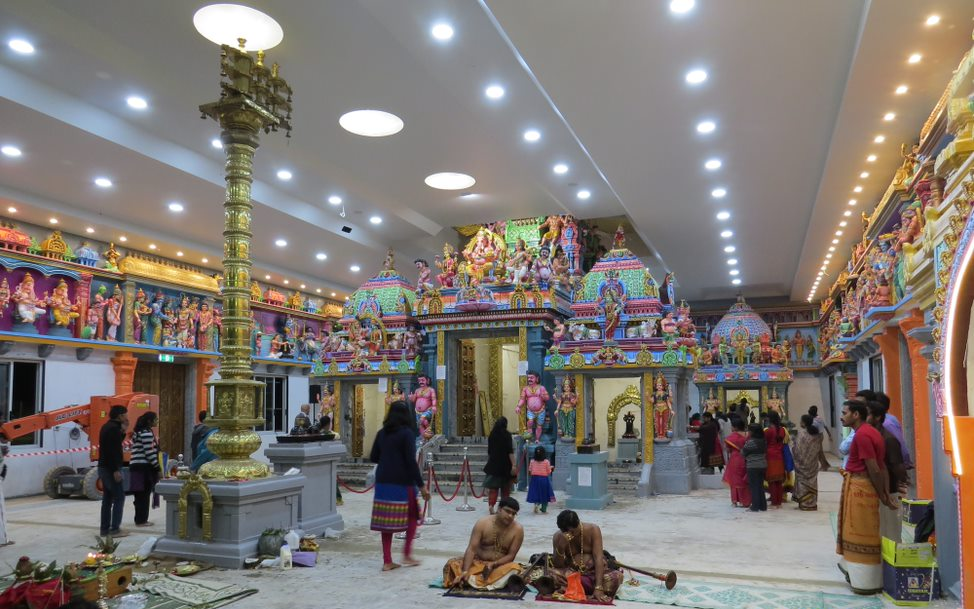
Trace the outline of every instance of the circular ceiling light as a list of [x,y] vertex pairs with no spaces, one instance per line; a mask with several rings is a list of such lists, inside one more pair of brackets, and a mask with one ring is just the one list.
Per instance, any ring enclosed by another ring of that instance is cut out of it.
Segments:
[[454,29],[449,24],[440,22],[433,25],[430,31],[433,38],[440,41],[447,41],[453,38],[454,34]]
[[55,225],[59,222],[57,218],[53,217],[52,216],[49,220],[49,223],[53,225]]
[[0,152],[5,156],[12,158],[16,158],[22,156],[22,151],[18,148],[9,144],[4,146],[0,147]]
[[322,289],[321,288],[317,288],[315,292],[320,294],[322,291]]
[[266,14],[252,8],[235,4],[213,4],[200,9],[194,14],[193,23],[198,32],[207,39],[216,44],[240,48],[240,39],[244,40],[243,50],[248,51],[268,50],[277,46],[283,40],[283,30],[275,20]]
[[908,61],[909,64],[914,64],[919,63],[922,59],[922,55],[919,53],[914,53],[909,56]]
[[722,165],[722,161],[718,159],[714,158],[706,161],[704,165],[706,170],[712,171],[720,169]]
[[870,154],[870,155],[866,157],[866,161],[869,162],[874,162],[877,160],[877,156],[874,154]]
[[441,172],[427,176],[424,181],[431,188],[443,190],[460,190],[468,188],[474,185],[477,181],[471,176],[466,174],[454,172]]
[[888,122],[894,120],[896,116],[896,114],[892,112],[889,112],[885,114],[884,113],[883,120]]
[[860,185],[858,185],[854,187],[853,191],[857,193],[861,193],[863,189],[864,188]]
[[370,222],[375,225],[379,225],[383,221],[381,217],[377,215],[374,215],[370,217]]
[[177,202],[172,202],[168,204],[168,209],[173,212],[178,213],[184,211],[184,207],[181,203]]
[[523,140],[530,142],[536,142],[540,140],[541,136],[540,131],[533,129],[528,129],[523,134]]
[[505,94],[505,90],[502,86],[498,85],[489,85],[485,90],[485,94],[489,99],[496,100],[503,98]]
[[724,247],[724,252],[727,253],[732,253],[736,251],[736,247],[732,245],[729,245]]
[[275,245],[282,248],[287,246],[288,242],[284,239],[278,239],[275,241]]
[[553,172],[559,175],[563,175],[567,173],[569,169],[567,165],[563,163],[559,163],[553,166]]
[[113,184],[111,180],[107,178],[103,177],[99,177],[94,180],[94,184],[101,188],[110,188]]
[[265,280],[270,280],[271,278],[272,277],[268,274],[269,275],[265,275]]
[[123,243],[126,242],[127,242],[127,237],[123,235],[121,236],[120,236],[118,240]]
[[340,196],[334,195],[328,197],[328,202],[333,205],[337,205],[342,204],[343,200]]
[[327,255],[326,254],[322,252],[318,252],[315,256],[317,260],[322,261],[327,259]]
[[360,267],[357,265],[353,265],[351,266],[350,267],[350,271],[356,273],[360,271]]
[[220,138],[215,138],[211,140],[211,146],[216,149],[221,149],[224,147]]
[[926,19],[925,23],[927,26],[931,26],[939,24],[941,20],[940,16],[936,14],[932,14]]
[[691,11],[695,5],[695,0],[671,0],[669,7],[670,11],[675,14],[685,14]]
[[834,239],[830,242],[834,245],[839,243],[839,241],[838,239]]
[[702,69],[695,69],[690,71],[686,74],[685,79],[687,83],[693,85],[700,84],[706,81],[708,76],[707,72]]
[[720,233],[721,237],[727,239],[725,238],[729,238],[733,236],[733,232],[730,230],[725,230]]
[[7,212],[12,214],[17,212],[18,211],[16,207],[12,206],[11,206],[7,208]]
[[732,284],[735,285],[740,285],[742,282],[742,280],[738,278],[736,278],[732,280]]
[[906,85],[899,85],[895,90],[895,94],[900,95],[905,94],[908,90],[908,86]]
[[157,248],[158,247],[154,244],[149,243],[148,248],[151,250],[156,250]]
[[285,169],[281,169],[276,174],[278,179],[284,181],[288,181],[292,179],[293,175],[291,171]]
[[143,110],[147,109],[148,105],[147,101],[143,98],[139,96],[128,96],[126,100],[127,105],[132,108],[138,110]]
[[724,221],[729,219],[730,217],[730,212],[726,211],[721,211],[716,214],[716,218],[719,220]]
[[735,258],[730,258],[727,260],[727,264],[733,266],[738,264],[738,260]]
[[35,48],[29,41],[19,38],[15,38],[8,41],[8,47],[15,52],[22,55],[30,55],[35,52]]
[[282,284],[289,285],[289,281],[288,279],[284,279]]
[[709,120],[705,120],[700,122],[696,127],[697,133],[708,134],[712,132],[716,129],[716,125],[714,121]]
[[881,143],[885,142],[885,136],[881,135],[877,135],[874,139],[874,143]]
[[385,137],[393,135],[401,131],[404,126],[402,119],[391,113],[379,110],[362,109],[349,112],[342,115],[339,120],[340,126],[351,133],[366,137]]
[[86,233],[91,234],[93,234],[95,231],[96,230],[92,227],[87,227],[86,229]]
[[842,214],[846,217],[848,217],[852,215],[852,211],[850,210],[845,210]]
[[864,171],[862,172],[861,172],[859,177],[864,179],[869,177],[869,172]]
[[203,264],[207,264],[209,261],[207,260],[209,259],[204,257],[204,258],[201,259],[201,261]]
[[305,289],[306,288],[306,284],[301,283],[299,287],[302,289]]
[[841,236],[843,235],[843,231],[841,230],[836,230],[835,233],[836,236]]
[[588,200],[591,196],[591,192],[588,190],[579,190],[576,195],[578,199],[583,200]]
[[181,251],[177,251],[176,254],[177,257],[183,257],[184,253]]
[[854,206],[857,204],[857,200],[855,199],[851,199],[848,201],[848,205],[850,206]]
[[836,248],[834,246],[830,246],[828,250],[830,252],[834,252]]
[[712,189],[711,195],[715,198],[722,198],[726,196],[727,192],[727,190],[723,188],[717,188],[713,190]]
[[737,269],[732,269],[729,271],[729,275],[734,276],[736,276],[740,274],[740,271]]
[[841,227],[846,227],[848,223],[844,220],[839,223],[840,228]]

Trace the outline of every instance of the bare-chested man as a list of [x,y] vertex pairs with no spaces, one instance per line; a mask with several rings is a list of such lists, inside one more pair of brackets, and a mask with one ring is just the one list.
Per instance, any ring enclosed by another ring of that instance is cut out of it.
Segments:
[[574,572],[579,572],[585,593],[594,601],[604,603],[612,599],[623,580],[622,570],[613,570],[608,567],[603,550],[602,534],[599,526],[589,523],[581,523],[577,513],[571,510],[564,510],[557,516],[557,524],[559,531],[555,533],[552,540],[554,553],[549,573],[554,578],[557,592],[565,593],[568,575]]
[[482,590],[519,589],[525,585],[520,576],[522,567],[514,561],[523,541],[524,533],[523,527],[515,521],[519,508],[518,502],[513,497],[506,497],[499,500],[497,513],[479,518],[472,531],[465,555],[448,560],[443,573],[445,587],[451,588],[459,583],[463,585]]

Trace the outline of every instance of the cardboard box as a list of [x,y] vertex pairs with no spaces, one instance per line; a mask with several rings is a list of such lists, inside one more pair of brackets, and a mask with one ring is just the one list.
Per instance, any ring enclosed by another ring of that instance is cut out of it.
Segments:
[[910,567],[929,568],[936,564],[933,546],[929,543],[899,543],[883,536],[882,541],[882,557],[885,562],[897,567]]
[[884,561],[883,566],[883,594],[897,606],[918,606],[927,605],[931,599],[939,599],[941,595],[941,584],[938,570],[935,565],[924,567],[906,567],[896,566]]
[[910,544],[915,543],[915,539],[916,525],[904,522],[901,527],[901,536],[900,543]]
[[925,516],[930,506],[934,502],[931,500],[923,500],[907,499],[901,499],[902,505],[903,522],[915,525]]

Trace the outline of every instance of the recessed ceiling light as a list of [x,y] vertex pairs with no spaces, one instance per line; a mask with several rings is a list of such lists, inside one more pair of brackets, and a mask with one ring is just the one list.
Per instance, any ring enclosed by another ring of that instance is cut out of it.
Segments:
[[93,234],[95,231],[96,230],[92,227],[86,227],[86,233],[91,234]]
[[331,292],[330,295],[332,297],[336,297],[336,293],[335,292]]
[[729,245],[724,247],[724,252],[727,253],[732,253],[736,251],[736,247],[732,245]]
[[848,201],[848,205],[850,206],[854,206],[857,204],[857,200],[855,199],[851,199]]
[[489,99],[496,100],[501,99],[505,94],[505,90],[502,86],[494,84],[496,85],[491,85],[485,88],[485,94]]
[[375,225],[381,224],[383,220],[380,216],[375,215],[370,217],[370,222]]
[[730,230],[725,230],[720,233],[721,238],[729,238],[733,236],[733,232]]
[[740,271],[737,269],[732,269],[729,271],[729,275],[734,276],[736,276],[740,274]]
[[885,142],[885,136],[881,135],[877,135],[874,139],[874,143],[881,143]]
[[832,242],[832,244],[838,244],[839,242],[839,240],[837,239],[833,239]]
[[360,267],[357,265],[353,265],[351,266],[350,267],[350,271],[356,273],[360,271]]
[[130,96],[126,98],[126,102],[129,107],[138,110],[143,110],[147,109],[148,105],[147,101],[143,98],[138,96]]
[[292,179],[293,175],[291,171],[284,169],[277,171],[277,178],[283,181],[287,181]]
[[908,86],[904,85],[899,85],[895,90],[895,94],[900,95],[905,94],[908,90]]
[[49,219],[49,223],[53,225],[59,224],[58,223],[58,219],[54,217],[52,217]]
[[184,211],[184,207],[181,203],[177,202],[171,202],[168,206],[170,211],[178,213]]
[[836,248],[834,246],[830,246],[828,251],[830,252],[834,252]]
[[11,206],[7,208],[7,212],[12,214],[17,212],[18,211],[16,207]]
[[714,158],[706,161],[704,165],[707,170],[713,171],[719,169],[722,165],[722,161],[718,159]]
[[925,23],[927,26],[931,26],[939,24],[941,20],[940,16],[936,14],[932,14],[926,19]]
[[306,287],[306,285],[302,283],[299,287],[302,289],[305,289]]
[[118,240],[123,243],[126,242],[127,242],[127,237],[123,235],[121,236],[120,236]]
[[914,64],[919,63],[922,59],[922,55],[919,53],[912,53],[908,58],[908,63],[910,64]]
[[827,259],[831,259],[833,257],[833,253],[829,252],[831,253],[827,253],[825,257]]
[[278,247],[286,247],[288,243],[285,239],[278,239],[276,240],[275,241],[275,245]]
[[269,275],[265,275],[265,280],[270,280],[271,278],[272,277],[268,274]]
[[315,292],[320,294],[322,291],[322,289],[321,288],[317,288]]
[[567,173],[569,169],[567,165],[563,163],[560,163],[553,166],[553,172],[560,175]]
[[721,211],[716,214],[716,218],[719,220],[724,221],[729,219],[730,217],[730,212],[726,211]]
[[5,145],[0,148],[0,152],[5,156],[12,158],[16,158],[22,156],[22,151],[18,148],[14,146],[10,145]]
[[477,181],[471,176],[466,174],[453,172],[441,172],[427,176],[424,181],[429,187],[444,190],[460,190],[468,188],[474,185]]
[[394,135],[403,129],[404,123],[398,116],[384,111],[363,109],[349,112],[340,117],[339,123],[343,128],[351,133],[367,137],[384,137]]
[[110,188],[113,184],[111,180],[107,178],[103,177],[99,177],[94,180],[94,184],[99,187],[104,188]]
[[449,24],[440,22],[433,25],[430,32],[431,32],[432,37],[440,41],[449,41],[454,35],[454,29]]
[[528,129],[523,134],[523,140],[530,142],[537,142],[541,137],[540,131],[533,129]]
[[877,160],[877,156],[874,154],[870,154],[870,155],[866,157],[866,161],[869,162],[874,162]]
[[278,45],[283,38],[283,31],[280,25],[271,17],[255,9],[235,4],[211,4],[200,9],[193,15],[193,24],[199,33],[215,44],[232,46],[238,48],[240,39],[244,41],[244,51],[268,50]]
[[695,69],[690,71],[686,74],[685,79],[688,84],[696,85],[702,83],[706,80],[708,76],[706,71],[702,69]]
[[591,196],[591,192],[588,190],[579,190],[577,193],[577,198],[581,200],[588,200]]
[[742,280],[738,278],[734,278],[731,283],[734,285],[740,285],[742,282]]
[[156,244],[149,243],[148,248],[151,250],[156,250],[157,248]]
[[893,112],[888,112],[883,116],[883,120],[888,122],[894,120],[896,116],[897,115]]
[[333,205],[338,205],[342,203],[343,199],[337,195],[333,195],[328,197],[328,202]]
[[317,260],[322,261],[327,259],[327,255],[323,252],[318,252],[315,256]]
[[842,230],[836,230],[835,233],[836,236],[842,236],[843,232]]
[[215,138],[211,140],[211,146],[216,149],[222,149],[223,147],[222,141],[218,138]]
[[713,190],[712,189],[711,195],[715,198],[722,198],[726,196],[727,192],[727,190],[723,188],[717,188]]
[[696,127],[697,132],[704,134],[708,134],[714,131],[716,127],[715,122],[708,120],[699,123]]
[[730,258],[727,260],[727,264],[732,266],[738,264],[738,260],[735,258]]
[[185,254],[181,251],[177,251],[176,254],[177,257],[181,257]]
[[861,172],[859,177],[864,179],[869,177],[870,173],[866,171],[862,171],[864,172]]
[[34,46],[26,40],[18,38],[8,40],[8,47],[16,53],[24,55],[29,55],[35,52]]
[[669,7],[670,11],[675,14],[685,14],[691,11],[695,5],[695,0],[671,0]]
[[848,217],[852,215],[852,211],[850,210],[845,210],[842,214],[846,217]]
[[204,257],[204,258],[201,259],[201,263],[206,264],[210,261],[207,260],[209,259]]
[[289,285],[289,281],[288,279],[284,279],[283,282],[284,285]]
[[841,227],[846,227],[848,223],[844,220],[839,223],[840,228]]
[[854,187],[853,191],[857,193],[858,193],[862,192],[863,188],[861,185],[858,185]]

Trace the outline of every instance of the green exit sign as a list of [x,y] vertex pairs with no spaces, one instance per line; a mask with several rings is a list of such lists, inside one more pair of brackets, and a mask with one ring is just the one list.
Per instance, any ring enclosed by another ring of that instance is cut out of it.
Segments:
[[174,362],[174,355],[170,354],[159,354],[158,357],[158,361],[166,363],[170,363]]

